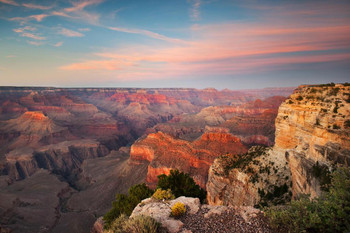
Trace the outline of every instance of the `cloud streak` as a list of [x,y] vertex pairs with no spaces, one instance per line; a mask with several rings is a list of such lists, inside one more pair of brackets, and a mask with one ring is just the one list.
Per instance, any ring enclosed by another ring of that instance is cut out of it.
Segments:
[[63,35],[67,37],[82,37],[85,35],[81,33],[80,32],[74,31],[66,28],[62,28],[56,33]]
[[15,6],[19,6],[19,4],[12,0],[0,0],[0,3],[2,3]]
[[[187,41],[178,40],[145,30],[110,27],[109,29],[122,32],[140,34],[153,38],[167,41],[172,43],[160,46],[150,46],[130,45],[117,49],[112,52],[100,52],[94,54],[94,59],[69,64],[60,68],[64,70],[97,70],[110,72],[122,79],[149,79],[165,77],[182,77],[190,75],[198,76],[213,75],[230,75],[246,73],[254,73],[265,71],[287,69],[293,65],[332,62],[349,62],[350,56],[350,27],[347,23],[349,19],[341,17],[325,22],[315,15],[309,20],[309,15],[294,17],[294,13],[290,12],[287,20],[270,21],[269,17],[253,22],[240,22],[220,23],[208,25],[199,25],[190,29],[194,39]],[[326,7],[322,15],[318,9],[317,13],[323,16],[327,14]]]
[[127,28],[115,27],[106,27],[109,29],[115,31],[123,32],[127,33],[143,35],[148,37],[152,38],[169,42],[174,43],[184,43],[182,44],[188,43],[185,41],[180,39],[168,37],[154,32],[148,30],[138,29]]

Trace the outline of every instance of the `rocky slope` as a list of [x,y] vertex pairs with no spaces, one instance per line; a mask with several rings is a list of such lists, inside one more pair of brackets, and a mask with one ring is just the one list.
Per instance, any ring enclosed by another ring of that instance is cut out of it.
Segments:
[[239,156],[235,155],[226,155],[216,159],[210,169],[207,186],[208,196],[208,202],[212,204],[239,205],[246,205],[267,204],[271,202],[277,204],[286,200],[291,196],[295,197],[302,193],[309,194],[313,197],[320,195],[321,185],[325,181],[328,170],[333,166],[342,165],[348,166],[350,157],[350,86],[338,84],[336,85],[301,86],[280,106],[276,120],[276,143],[272,149],[262,150],[253,147],[247,154]]
[[141,161],[145,160],[149,162],[147,177],[147,182],[153,187],[157,182],[157,176],[161,174],[169,174],[171,169],[178,169],[186,173],[189,173],[201,187],[205,187],[209,167],[217,156],[228,153],[243,153],[247,151],[247,148],[241,143],[240,139],[228,133],[205,133],[198,139],[192,142],[173,138],[169,135],[160,132],[153,134],[149,134],[146,138],[138,140],[131,146],[130,159],[134,161]]

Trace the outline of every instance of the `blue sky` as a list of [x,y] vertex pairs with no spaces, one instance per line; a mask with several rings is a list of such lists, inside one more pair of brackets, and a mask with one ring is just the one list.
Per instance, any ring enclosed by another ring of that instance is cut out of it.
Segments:
[[82,87],[186,87],[203,88],[208,87],[237,89],[248,88],[259,88],[275,86],[294,86],[310,83],[343,82],[350,81],[350,1],[253,1],[187,0],[183,1],[131,0],[102,0],[40,1],[0,0],[0,85]]

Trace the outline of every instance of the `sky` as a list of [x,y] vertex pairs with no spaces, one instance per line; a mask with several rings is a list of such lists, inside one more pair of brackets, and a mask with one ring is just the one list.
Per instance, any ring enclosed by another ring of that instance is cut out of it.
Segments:
[[296,0],[292,1],[276,0],[272,1],[236,0],[55,0],[0,0],[0,86],[45,86],[68,87],[178,87],[230,89],[242,89],[272,87],[297,86],[303,84],[350,82],[350,1]]

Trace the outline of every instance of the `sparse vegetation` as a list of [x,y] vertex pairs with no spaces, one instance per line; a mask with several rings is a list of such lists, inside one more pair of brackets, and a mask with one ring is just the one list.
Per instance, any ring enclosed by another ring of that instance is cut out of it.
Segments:
[[159,188],[158,188],[155,193],[154,193],[152,197],[158,200],[170,200],[175,199],[175,197],[172,193],[170,189],[164,190],[163,190]]
[[303,97],[302,96],[298,96],[296,99],[296,100],[301,101],[303,100]]
[[266,208],[265,213],[269,218],[271,226],[280,230],[291,232],[350,232],[350,168],[338,168],[332,175],[331,183],[329,191],[324,193],[318,198],[311,200],[308,196],[303,196],[298,200],[292,201],[289,205]]
[[164,174],[158,176],[158,181],[157,188],[159,188],[165,190],[170,189],[173,194],[177,197],[181,196],[192,197],[198,197],[202,203],[206,200],[206,191],[203,189],[199,187],[189,175],[179,171],[180,170],[171,170],[169,175],[167,176]]
[[313,165],[312,170],[312,175],[318,179],[320,183],[322,191],[323,190],[328,190],[329,187],[328,187],[331,182],[331,174],[327,165],[320,165],[318,161],[317,161],[315,165]]
[[344,127],[346,128],[350,128],[350,120],[346,120],[344,123]]
[[186,212],[186,208],[184,204],[180,202],[176,202],[171,209],[171,215],[175,217],[179,217],[185,214]]
[[112,209],[105,214],[103,218],[103,219],[105,223],[105,229],[109,229],[111,226],[112,222],[122,214],[129,216],[137,205],[140,202],[144,199],[149,197],[152,196],[152,195],[154,191],[150,189],[144,184],[139,184],[131,187],[128,192],[129,195],[122,194],[118,194],[116,195],[116,199],[112,204]]
[[112,222],[110,228],[104,233],[155,233],[159,232],[160,226],[160,225],[157,221],[152,218],[148,216],[140,215],[132,218],[128,218],[128,216],[124,214],[122,214]]

